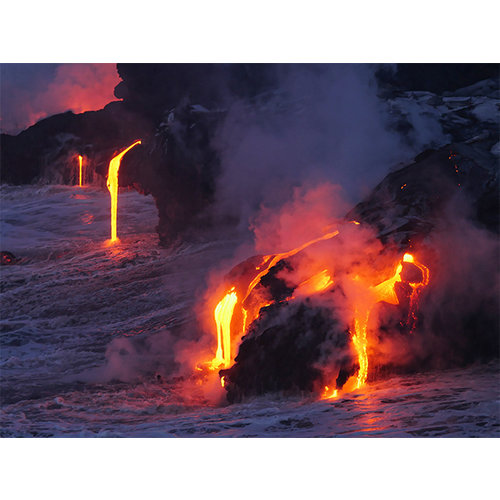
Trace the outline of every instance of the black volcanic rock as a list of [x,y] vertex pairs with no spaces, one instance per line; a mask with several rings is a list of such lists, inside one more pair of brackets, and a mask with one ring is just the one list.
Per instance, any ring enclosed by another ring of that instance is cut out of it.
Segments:
[[260,318],[253,323],[247,335],[243,338],[234,364],[231,368],[220,371],[220,375],[225,377],[224,385],[229,402],[235,402],[247,397],[272,392],[296,393],[301,391],[319,393],[327,383],[341,375],[343,385],[346,379],[346,374],[352,374],[355,363],[355,357],[349,342],[349,334],[347,328],[334,318],[330,310],[304,303],[292,304],[286,302],[266,307],[262,310]]
[[238,97],[246,100],[272,88],[277,84],[276,79],[277,72],[284,71],[287,65],[254,64],[140,64],[119,63],[116,68],[123,81],[115,87],[115,96],[123,99],[128,108],[142,113],[156,121],[161,120],[164,111],[174,108],[184,101],[201,105],[209,109],[222,108],[228,104],[228,98]]
[[[377,352],[378,343],[374,343],[369,374],[369,381],[395,373],[405,373],[445,366],[461,366],[478,361],[485,362],[500,355],[498,296],[498,228],[499,209],[498,163],[487,141],[452,144],[437,150],[429,150],[417,156],[414,162],[387,175],[365,200],[357,205],[345,218],[371,225],[386,248],[397,248],[400,252],[416,248],[419,256],[430,268],[431,279],[419,302],[419,310],[410,322],[409,309],[410,283],[422,283],[424,273],[416,266],[405,262],[401,275],[402,281],[396,288],[400,305],[379,304],[380,321],[379,330],[370,332],[395,355],[387,359],[386,347]],[[314,306],[309,302],[298,304],[286,301],[292,292],[279,277],[278,271],[294,268],[294,259],[300,258],[300,253],[293,258],[280,261],[257,286],[267,288],[272,299],[281,302],[264,308],[242,340],[233,367],[221,371],[229,403],[267,392],[306,392],[317,393],[335,380],[339,389],[357,369],[356,357],[349,342],[348,326],[339,324],[329,311]],[[458,234],[448,234],[446,224],[458,224]],[[465,255],[466,262],[461,262],[455,253]],[[455,216],[452,209],[455,205],[461,208]],[[452,238],[453,244],[448,248],[447,238]],[[470,234],[480,238],[470,242]],[[433,238],[438,247],[433,249]]]
[[369,196],[346,215],[347,220],[355,219],[369,224],[375,227],[382,242],[392,241],[405,246],[410,240],[415,243],[430,233],[441,216],[444,208],[453,196],[462,196],[472,204],[474,220],[493,231],[498,231],[499,218],[498,197],[492,193],[499,193],[498,166],[497,159],[485,149],[466,144],[452,144],[437,150],[429,150],[417,156],[412,164],[390,173],[373,189]]
[[435,93],[440,93],[457,90],[485,79],[500,79],[500,65],[493,63],[470,64],[464,63],[399,63],[395,65],[380,65],[377,76],[381,83],[391,85],[401,90],[429,91]]
[[55,115],[42,120],[15,136],[1,134],[0,154],[2,167],[1,174],[1,183],[24,184],[40,181],[70,182],[70,174],[68,165],[72,157],[78,154],[84,154],[91,159],[93,168],[101,175],[107,174],[107,166],[114,152],[126,146],[137,138],[151,135],[153,130],[144,119],[126,110],[122,103],[109,103],[103,110],[78,114],[70,112]]

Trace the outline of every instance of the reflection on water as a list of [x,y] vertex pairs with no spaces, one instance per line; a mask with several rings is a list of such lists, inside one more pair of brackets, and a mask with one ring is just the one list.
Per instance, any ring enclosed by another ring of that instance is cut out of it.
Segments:
[[94,216],[90,213],[89,212],[85,212],[85,213],[81,215],[81,221],[85,224],[92,224],[94,220]]

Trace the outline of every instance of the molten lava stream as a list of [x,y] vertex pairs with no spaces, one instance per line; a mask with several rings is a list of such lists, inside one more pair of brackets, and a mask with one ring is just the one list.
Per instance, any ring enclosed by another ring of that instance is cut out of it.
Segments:
[[117,212],[118,190],[118,174],[122,158],[128,151],[137,145],[141,144],[141,140],[138,140],[110,160],[107,181],[107,187],[110,193],[111,201],[111,236],[110,240],[112,243],[117,241]]
[[267,274],[271,268],[281,260],[292,256],[298,253],[313,244],[325,240],[330,239],[335,236],[339,234],[339,230],[335,230],[315,239],[305,243],[301,246],[287,252],[282,253],[275,255],[271,260],[270,256],[266,256],[265,260],[266,264],[268,261],[269,263],[266,268],[257,275],[252,281],[248,287],[246,294],[242,301],[243,304],[247,298],[263,276]]
[[316,294],[324,291],[331,287],[334,283],[332,279],[328,270],[326,268],[320,272],[305,280],[298,285],[292,298],[303,296],[308,296]]
[[415,313],[416,301],[415,297],[418,291],[429,283],[429,270],[424,266],[415,262],[413,255],[406,253],[399,263],[393,276],[377,285],[369,287],[370,294],[368,299],[361,300],[355,305],[354,322],[354,332],[352,336],[352,341],[358,355],[358,359],[359,369],[356,378],[352,377],[347,381],[343,388],[344,393],[352,390],[361,388],[366,382],[368,375],[368,370],[369,364],[367,350],[368,346],[367,331],[367,327],[371,312],[376,303],[383,301],[395,305],[400,304],[395,291],[395,282],[401,282],[401,274],[404,262],[412,263],[422,271],[424,280],[420,283],[410,283],[412,290],[410,298],[410,308],[408,324],[412,319],[412,328],[410,334],[415,326],[416,318]]
[[409,283],[412,289],[408,314],[407,323],[410,328],[410,335],[414,332],[417,320],[416,312],[418,304],[419,295],[423,288],[429,283],[430,275],[429,269],[425,266],[417,262],[415,262],[413,256],[410,254],[405,254],[402,261],[413,263],[422,273],[423,278],[421,282],[417,283]]
[[337,389],[333,389],[330,394],[330,390],[329,386],[325,386],[324,389],[324,391],[321,397],[321,399],[333,399],[338,397],[338,391]]
[[228,368],[231,363],[231,322],[235,306],[238,300],[237,295],[233,287],[216,306],[214,313],[217,331],[217,340],[218,344],[215,357],[212,361],[211,364],[214,369],[219,368],[222,364],[223,368]]
[[354,309],[354,331],[352,337],[353,344],[358,355],[358,359],[359,369],[356,378],[352,377],[345,383],[344,389],[347,393],[352,390],[361,388],[367,381],[369,364],[367,351],[368,347],[367,329],[371,311],[377,302],[384,301],[393,304],[398,304],[399,302],[393,286],[397,281],[401,281],[400,274],[402,270],[402,264],[399,263],[393,276],[377,285],[369,287],[369,295],[358,300]]
[[79,187],[82,187],[82,171],[83,157],[80,155],[78,155],[79,165]]
[[[230,291],[225,295],[217,305],[215,309],[214,314],[217,330],[217,350],[215,356],[212,360],[209,365],[211,369],[218,369],[221,365],[225,368],[229,367],[233,361],[231,355],[231,323],[235,306],[238,302],[238,297],[233,286]],[[258,273],[248,286],[244,297],[241,302],[242,322],[241,336],[245,334],[247,326],[253,322],[258,316],[260,309],[271,304],[271,302],[264,301],[257,305],[252,307],[252,310],[247,309],[245,302],[262,277],[267,274],[276,263],[285,258],[291,257],[309,246],[320,241],[329,239],[340,233],[336,230],[308,242],[290,251],[274,255],[264,256],[260,265],[255,268]],[[312,292],[316,292],[324,290],[331,286],[333,283],[326,269],[311,278],[309,285],[313,288]],[[224,381],[221,380],[221,384],[224,388]]]
[[362,312],[364,313],[355,312],[354,329],[355,333],[352,338],[353,343],[358,354],[359,371],[358,371],[356,388],[360,388],[365,384],[368,374],[367,335],[367,326],[370,313],[370,309]]

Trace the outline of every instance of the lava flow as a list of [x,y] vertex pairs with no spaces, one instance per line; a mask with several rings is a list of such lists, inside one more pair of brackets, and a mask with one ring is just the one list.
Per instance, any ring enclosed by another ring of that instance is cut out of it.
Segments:
[[[217,305],[214,313],[217,330],[217,350],[214,358],[209,365],[211,369],[216,369],[223,365],[225,369],[230,366],[232,361],[231,352],[231,344],[232,340],[231,331],[231,323],[234,310],[238,300],[234,285],[229,292],[225,295]],[[255,307],[253,307],[250,316],[248,308],[244,307],[247,298],[263,276],[267,274],[271,268],[281,260],[292,256],[315,243],[332,238],[340,232],[336,230],[308,242],[290,251],[274,255],[270,255],[263,257],[261,264],[255,268],[258,273],[250,283],[243,298],[240,303],[243,317],[243,322],[239,337],[243,336],[247,326],[255,320],[258,315],[259,309],[271,303],[265,302],[261,302]],[[310,279],[308,284],[317,291],[326,289],[333,283],[327,271],[325,270]]]
[[80,155],[78,155],[79,165],[79,187],[82,187],[82,171],[83,157]]
[[[409,300],[407,319],[400,324],[408,329],[409,333],[413,332],[417,321],[416,310],[419,293],[429,282],[429,271],[427,267],[417,262],[412,254],[405,253],[397,263],[391,277],[373,285],[374,279],[373,274],[370,280],[354,276],[339,274],[339,290],[346,286],[347,297],[351,305],[352,316],[349,322],[351,326],[351,334],[350,339],[357,356],[358,369],[342,386],[330,385],[324,388],[323,398],[336,398],[340,391],[348,392],[363,387],[368,379],[369,365],[368,353],[369,349],[368,326],[372,312],[376,304],[382,302],[399,306],[399,297],[396,291],[396,283],[402,283],[404,292]],[[282,260],[293,256],[311,245],[320,241],[330,239],[340,233],[337,229],[287,252],[260,257],[260,262],[252,263],[253,277],[247,273],[248,286],[234,284],[218,303],[214,312],[217,335],[217,348],[215,356],[211,362],[207,363],[209,370],[228,369],[234,361],[231,350],[234,344],[246,334],[249,326],[259,316],[261,309],[275,302],[264,292],[252,293],[265,275]],[[279,300],[291,300],[308,297],[338,287],[331,268],[325,268],[318,272],[316,266],[316,271],[311,270],[309,276],[299,282],[295,287],[294,294]],[[238,317],[232,318],[238,305]],[[220,383],[224,387],[228,381],[224,379]],[[357,221],[350,221],[358,225]]]
[[[368,287],[369,294],[361,294],[354,307],[354,322],[352,341],[357,353],[359,367],[357,375],[350,378],[343,387],[343,392],[349,392],[352,390],[361,388],[366,382],[368,375],[368,369],[369,365],[367,349],[368,348],[367,327],[371,312],[376,303],[380,302],[384,302],[395,305],[399,304],[399,300],[395,290],[395,283],[402,281],[401,274],[403,267],[403,263],[410,263],[414,265],[422,272],[423,280],[417,283],[408,282],[412,290],[410,296],[410,302],[407,325],[411,325],[410,334],[414,329],[416,321],[416,310],[418,294],[422,288],[428,284],[429,280],[429,271],[427,267],[416,262],[412,254],[406,253],[398,264],[393,276],[377,285]],[[334,397],[336,396],[322,396],[325,397]],[[356,276],[355,281],[359,281]]]
[[118,239],[117,236],[117,212],[118,190],[118,174],[122,158],[128,151],[137,145],[141,144],[141,140],[138,140],[110,160],[107,181],[107,187],[110,193],[111,201],[111,236],[110,241],[115,243]]
[[242,302],[247,298],[253,289],[264,275],[276,264],[281,260],[288,258],[296,254],[315,243],[320,241],[329,239],[339,234],[339,230],[335,230],[315,239],[303,244],[303,245],[287,252],[278,254],[271,258],[271,256],[266,256],[266,262],[269,261],[269,263],[265,269],[258,274],[250,284],[248,288],[245,296]]
[[217,337],[218,345],[215,357],[212,361],[213,368],[218,369],[221,365],[225,368],[228,368],[231,363],[231,338],[230,329],[234,308],[238,299],[233,287],[218,304],[215,310],[214,315],[217,328]]
[[[357,375],[355,388],[360,388],[365,384],[368,374],[368,360],[367,349],[368,345],[367,336],[367,327],[371,311],[376,303],[383,301],[393,305],[399,303],[394,287],[395,283],[402,280],[400,274],[403,268],[400,261],[393,276],[377,285],[369,287],[369,294],[363,294],[354,307],[354,332],[352,336],[352,341],[358,355],[359,370]],[[352,384],[348,379],[346,386],[346,390],[350,389]]]
[[421,271],[423,276],[422,281],[417,283],[409,282],[409,284],[412,288],[412,292],[410,298],[410,303],[407,321],[407,325],[410,326],[410,333],[414,332],[417,320],[416,311],[419,295],[423,288],[428,285],[429,281],[429,269],[425,266],[416,262],[411,254],[405,254],[403,261],[412,263]]

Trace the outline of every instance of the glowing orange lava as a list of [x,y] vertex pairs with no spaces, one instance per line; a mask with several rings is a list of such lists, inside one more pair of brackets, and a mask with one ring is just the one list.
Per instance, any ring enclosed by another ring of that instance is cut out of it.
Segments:
[[421,282],[415,283],[407,283],[411,286],[412,290],[407,321],[407,325],[410,326],[410,333],[413,333],[416,325],[417,319],[416,310],[417,310],[419,295],[423,288],[428,285],[430,277],[429,269],[425,266],[417,262],[415,262],[413,256],[410,254],[405,254],[403,258],[403,262],[410,262],[414,264],[422,273],[423,278]]
[[314,275],[310,278],[300,283],[295,292],[294,297],[309,296],[326,290],[331,287],[334,283],[327,269],[325,269],[320,272]]
[[321,399],[333,399],[338,397],[338,390],[336,389],[330,390],[329,386],[325,386],[324,389]]
[[[419,292],[429,283],[429,271],[427,267],[417,262],[412,254],[406,252],[398,262],[391,277],[375,285],[365,282],[357,275],[351,278],[355,290],[351,298],[353,315],[351,339],[357,354],[359,368],[357,373],[349,378],[340,391],[344,393],[363,387],[367,381],[369,370],[368,347],[368,325],[373,308],[379,301],[398,306],[399,302],[395,284],[402,281],[401,274],[406,263],[416,266],[422,272],[422,279],[418,282],[404,281],[408,286],[410,303],[408,317],[406,324],[412,333],[416,323],[416,309]],[[262,278],[280,261],[296,254],[314,243],[334,237],[340,232],[335,230],[287,252],[264,256],[255,269],[257,273],[242,294],[243,300],[239,299],[234,285],[217,304],[214,315],[217,331],[217,349],[214,359],[208,364],[211,369],[229,368],[233,361],[231,354],[231,346],[239,336],[231,332],[231,325],[236,305],[242,313],[236,323],[240,326],[232,325],[242,337],[246,332],[247,328],[259,315],[262,308],[272,304],[264,293],[251,294]],[[291,300],[297,297],[312,295],[329,289],[334,283],[331,273],[328,269],[323,269],[302,282],[296,287],[294,296],[285,300]],[[324,387],[321,399],[338,398],[340,389],[334,388],[330,385]],[[222,388],[226,385],[225,379],[221,378]],[[360,224],[356,221],[349,221],[355,224]]]
[[358,355],[359,370],[356,379],[355,388],[352,380],[348,380],[345,387],[348,390],[361,387],[366,383],[369,365],[367,351],[368,344],[367,335],[367,327],[371,312],[375,304],[382,301],[395,305],[400,303],[395,291],[395,282],[401,282],[401,273],[403,269],[403,262],[411,263],[418,267],[423,273],[423,281],[419,283],[408,283],[412,288],[410,299],[409,322],[411,317],[412,323],[412,332],[416,322],[415,308],[417,292],[429,282],[429,270],[424,266],[415,262],[413,255],[406,253],[398,264],[393,276],[377,285],[369,287],[370,294],[361,299],[355,304],[354,321],[354,332],[352,338],[353,344]]
[[82,187],[82,171],[83,157],[80,155],[78,155],[79,165],[79,186]]
[[[218,369],[221,365],[226,369],[232,364],[231,349],[231,343],[233,339],[231,335],[231,323],[235,306],[239,302],[234,285],[219,302],[215,309],[214,314],[217,330],[217,350],[215,356],[209,365],[211,369]],[[251,313],[243,305],[245,301],[263,276],[267,274],[272,267],[278,262],[283,259],[292,256],[311,245],[317,242],[329,239],[337,235],[340,231],[336,230],[308,242],[292,250],[272,256],[273,255],[264,256],[260,265],[255,268],[258,273],[248,286],[244,298],[240,301],[242,316],[242,327],[240,333],[240,337],[244,334],[247,326],[257,318],[259,312],[262,308],[271,304],[271,302],[265,301],[259,302],[257,306],[252,307]],[[316,291],[326,290],[333,283],[326,269],[309,279],[309,285]]]
[[217,339],[218,345],[215,357],[212,361],[211,364],[213,368],[218,368],[222,365],[224,368],[228,368],[231,363],[231,324],[234,308],[238,300],[237,295],[233,287],[216,306],[214,313],[217,331]]
[[313,244],[323,240],[329,239],[339,234],[339,230],[335,230],[315,239],[301,245],[301,246],[287,252],[278,254],[273,257],[270,260],[268,255],[267,260],[269,263],[265,269],[263,270],[253,279],[248,288],[245,296],[242,302],[247,298],[253,289],[259,282],[262,277],[277,263],[281,260],[290,257],[294,255]]
[[107,187],[110,193],[111,199],[111,242],[115,242],[118,240],[117,235],[117,212],[118,190],[118,174],[122,158],[128,151],[137,145],[142,143],[140,139],[110,160],[107,181]]

